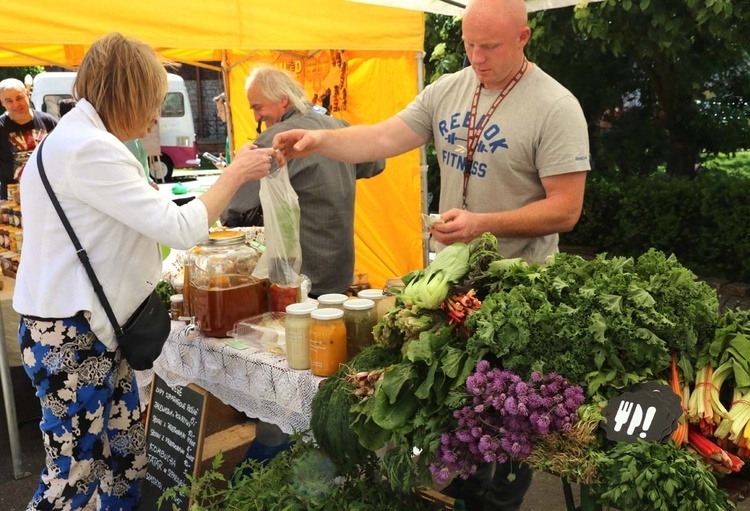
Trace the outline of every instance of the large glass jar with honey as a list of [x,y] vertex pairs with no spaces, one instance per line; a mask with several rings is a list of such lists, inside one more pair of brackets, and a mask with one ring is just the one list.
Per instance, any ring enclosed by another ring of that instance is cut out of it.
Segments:
[[211,233],[209,239],[195,247],[189,252],[186,276],[188,280],[185,284],[188,289],[190,311],[199,330],[209,337],[228,337],[237,321],[268,312],[267,281],[255,279],[252,275],[260,255],[258,251],[246,245],[244,232],[235,231],[216,231]]
[[347,362],[347,342],[346,329],[343,319],[344,311],[333,308],[319,308],[311,312],[312,321],[309,334],[310,356],[310,367],[312,374],[325,377],[330,376],[336,372],[342,364]]

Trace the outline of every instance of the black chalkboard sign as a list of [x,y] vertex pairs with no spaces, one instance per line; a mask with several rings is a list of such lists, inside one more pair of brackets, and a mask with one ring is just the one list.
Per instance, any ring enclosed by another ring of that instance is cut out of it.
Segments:
[[[186,475],[190,474],[197,477],[201,460],[202,446],[205,428],[204,418],[206,411],[206,391],[192,384],[187,387],[171,387],[154,372],[147,423],[148,461],[146,477],[143,484],[140,511],[156,511],[158,499],[166,489],[187,483]],[[180,496],[173,502],[162,504],[162,509],[172,510],[172,504],[176,504],[178,510],[188,511],[190,503],[189,498]]]

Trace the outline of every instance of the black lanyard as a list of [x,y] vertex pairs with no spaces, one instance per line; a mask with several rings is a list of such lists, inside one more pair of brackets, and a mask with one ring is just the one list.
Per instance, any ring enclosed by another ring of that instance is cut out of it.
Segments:
[[529,62],[524,58],[521,68],[508,84],[497,97],[482,120],[480,126],[476,127],[476,116],[479,98],[483,87],[482,82],[478,83],[471,106],[468,132],[467,139],[467,152],[464,171],[463,186],[462,209],[467,209],[467,195],[469,178],[471,174],[471,169],[473,165],[473,157],[482,133],[489,119],[500,104],[521,79],[526,71]]

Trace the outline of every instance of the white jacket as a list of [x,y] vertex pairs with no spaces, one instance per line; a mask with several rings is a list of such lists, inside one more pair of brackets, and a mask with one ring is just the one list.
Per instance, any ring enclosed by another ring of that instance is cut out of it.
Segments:
[[[201,201],[195,200],[179,207],[150,186],[144,178],[142,166],[121,141],[107,131],[91,104],[83,98],[72,111],[62,118],[56,129],[47,136],[43,146],[43,164],[53,190],[89,258],[119,323],[123,324],[156,286],[161,274],[161,254],[157,242],[178,249],[188,249],[208,237],[207,211]],[[19,314],[48,318],[65,318],[73,316],[79,311],[90,311],[92,330],[110,350],[116,347],[114,332],[71,241],[54,208],[40,178],[37,165],[37,148],[30,157],[21,179],[24,242],[12,306]]]

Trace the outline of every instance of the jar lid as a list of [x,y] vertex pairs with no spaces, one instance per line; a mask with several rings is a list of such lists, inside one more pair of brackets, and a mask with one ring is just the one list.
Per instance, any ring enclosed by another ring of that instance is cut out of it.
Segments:
[[319,296],[317,300],[321,304],[333,305],[337,305],[342,304],[348,300],[348,296],[338,293],[330,293],[328,294],[324,294]]
[[363,289],[357,294],[358,298],[363,299],[378,300],[384,297],[383,291],[380,289]]
[[344,308],[348,310],[367,310],[373,308],[375,304],[373,300],[359,298],[355,299],[349,300],[344,303]]
[[323,309],[316,309],[312,311],[311,315],[312,319],[325,320],[330,320],[342,318],[344,314],[342,310],[333,308],[325,308]]
[[200,243],[201,246],[222,246],[238,244],[245,242],[245,234],[241,231],[219,230],[217,231],[213,231],[209,233],[209,238]]
[[172,302],[176,302],[183,301],[183,294],[175,294],[170,296],[170,301]]
[[285,310],[287,314],[294,315],[305,315],[309,314],[317,308],[317,305],[313,303],[301,302],[303,303],[294,303],[287,306]]

